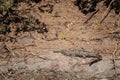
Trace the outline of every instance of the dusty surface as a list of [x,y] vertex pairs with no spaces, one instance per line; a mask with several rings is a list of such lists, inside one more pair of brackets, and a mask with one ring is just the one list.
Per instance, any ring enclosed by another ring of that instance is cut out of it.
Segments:
[[[26,3],[21,2],[17,8],[19,12],[22,16],[31,15],[36,19],[46,24],[46,28],[49,30],[42,34],[36,31],[22,32],[16,36],[15,35],[16,41],[12,42],[8,40],[3,43],[3,41],[0,42],[1,46],[0,61],[0,80],[119,80],[120,78],[120,73],[119,69],[120,65],[120,57],[119,51],[120,53],[119,43],[117,46],[117,44],[120,39],[120,21],[115,19],[119,16],[114,13],[114,11],[111,11],[107,18],[106,18],[102,24],[99,24],[99,21],[103,15],[104,12],[107,8],[100,2],[97,7],[101,9],[86,24],[83,24],[85,20],[89,17],[90,13],[86,15],[83,14],[73,3],[74,0],[59,0],[61,1],[57,3],[54,1],[50,1],[48,0],[48,1],[37,3],[32,2],[31,5],[30,10],[26,8],[30,6]],[[94,53],[98,53],[102,56],[102,60],[99,61],[91,65],[87,64],[91,61],[95,59],[91,57],[85,58],[86,57],[67,56],[59,52],[57,53],[53,52],[56,51],[60,51],[62,50],[82,50],[90,52],[94,54]],[[42,7],[43,8],[44,12],[41,11],[41,5],[46,5],[48,2],[50,5],[54,5],[52,13],[49,9],[49,7],[46,8]],[[117,60],[114,59],[113,54],[113,53],[117,54]],[[27,14],[23,11],[27,11],[28,10]],[[13,35],[11,34],[10,34],[6,36]],[[20,24],[15,24],[18,25]]]

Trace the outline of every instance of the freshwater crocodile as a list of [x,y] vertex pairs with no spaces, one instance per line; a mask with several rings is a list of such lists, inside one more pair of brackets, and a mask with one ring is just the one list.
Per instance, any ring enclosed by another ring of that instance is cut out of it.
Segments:
[[83,50],[63,50],[59,51],[52,51],[55,53],[60,53],[66,56],[76,57],[85,58],[83,59],[88,58],[95,58],[95,60],[90,62],[89,65],[91,65],[101,60],[102,60],[102,56],[98,53],[95,53]]

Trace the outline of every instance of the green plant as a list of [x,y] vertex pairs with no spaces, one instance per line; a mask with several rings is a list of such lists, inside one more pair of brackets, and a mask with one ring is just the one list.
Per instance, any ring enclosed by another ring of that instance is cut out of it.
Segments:
[[61,40],[65,40],[67,38],[66,34],[62,33],[61,36]]
[[4,34],[8,33],[9,29],[9,26],[4,24],[1,24],[0,27],[0,32],[4,33]]
[[59,14],[57,10],[54,14],[54,17],[59,17]]
[[4,10],[4,6],[0,6],[0,12],[1,14]]
[[28,17],[25,21],[29,23],[30,25],[32,22],[32,21],[30,17]]
[[120,32],[120,28],[115,28],[117,29],[114,29],[112,33],[119,33]]
[[96,19],[94,22],[95,25],[98,25],[99,23],[98,19],[97,21]]
[[6,8],[7,10],[13,7],[13,3],[9,2],[7,3],[6,4]]
[[3,0],[2,2],[1,0],[0,7],[0,13],[3,13],[4,11],[8,11],[9,9],[13,7],[13,3],[9,1],[5,0]]
[[50,22],[52,23],[48,23],[47,25],[52,26],[54,26],[54,23]]

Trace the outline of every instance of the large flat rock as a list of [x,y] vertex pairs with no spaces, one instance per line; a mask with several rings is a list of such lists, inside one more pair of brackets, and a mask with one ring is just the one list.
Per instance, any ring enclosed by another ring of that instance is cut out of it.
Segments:
[[[18,76],[23,76],[23,79],[21,80],[32,80],[27,78],[31,78],[35,80],[49,80],[49,78],[51,78],[50,80],[70,80],[68,79],[77,80],[115,80],[113,79],[115,75],[115,74],[120,73],[119,67],[120,67],[119,63],[120,63],[119,61],[116,61],[117,68],[116,66],[117,71],[115,73],[114,64],[112,62],[112,56],[106,56],[102,57],[102,60],[95,63],[91,65],[88,64],[91,59],[94,59],[92,58],[86,58],[74,57],[66,56],[60,53],[55,53],[51,52],[47,55],[36,56],[28,57],[24,58],[26,59],[15,58],[11,58],[11,61],[13,62],[10,62],[1,66],[0,67],[1,80],[7,79],[11,80],[15,79],[19,79]],[[117,77],[120,78],[119,74]],[[4,77],[5,76],[7,77]]]

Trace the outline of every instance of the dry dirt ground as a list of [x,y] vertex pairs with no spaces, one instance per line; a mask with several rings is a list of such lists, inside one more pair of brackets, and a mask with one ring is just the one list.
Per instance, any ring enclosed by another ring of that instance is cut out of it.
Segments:
[[[8,40],[3,43],[3,41],[0,42],[1,47],[0,60],[0,80],[120,80],[120,49],[119,45],[120,35],[120,20],[117,20],[118,15],[115,14],[112,10],[107,17],[103,22],[102,24],[99,24],[99,22],[107,8],[100,2],[97,7],[101,9],[85,24],[83,24],[88,18],[91,14],[91,13],[84,15],[78,8],[78,7],[73,4],[74,0],[61,0],[57,3],[53,1],[46,0],[39,3],[35,3],[33,2],[31,3],[32,7],[28,10],[29,7],[28,3],[21,2],[17,8],[19,12],[23,14],[23,16],[30,15],[36,19],[37,19],[46,24],[46,28],[48,29],[48,32],[43,34],[39,33],[36,31],[22,32],[17,36],[16,41],[12,42]],[[93,54],[98,53],[101,57],[101,59],[91,65],[88,64],[95,59],[93,58],[95,57],[90,57],[82,56],[82,57],[74,55],[64,55],[61,50],[67,50],[69,54],[70,52],[68,51],[76,50],[72,52],[74,53],[73,54],[78,50],[83,52],[84,55],[84,51],[89,52]],[[54,6],[52,11],[50,14],[49,9],[49,7],[42,7],[43,11],[45,12],[41,12],[40,6],[42,5],[46,5],[48,3]],[[26,9],[29,13],[25,13]],[[6,47],[8,51],[6,53]],[[5,44],[5,46],[2,45]],[[5,49],[2,48],[5,47]]]

